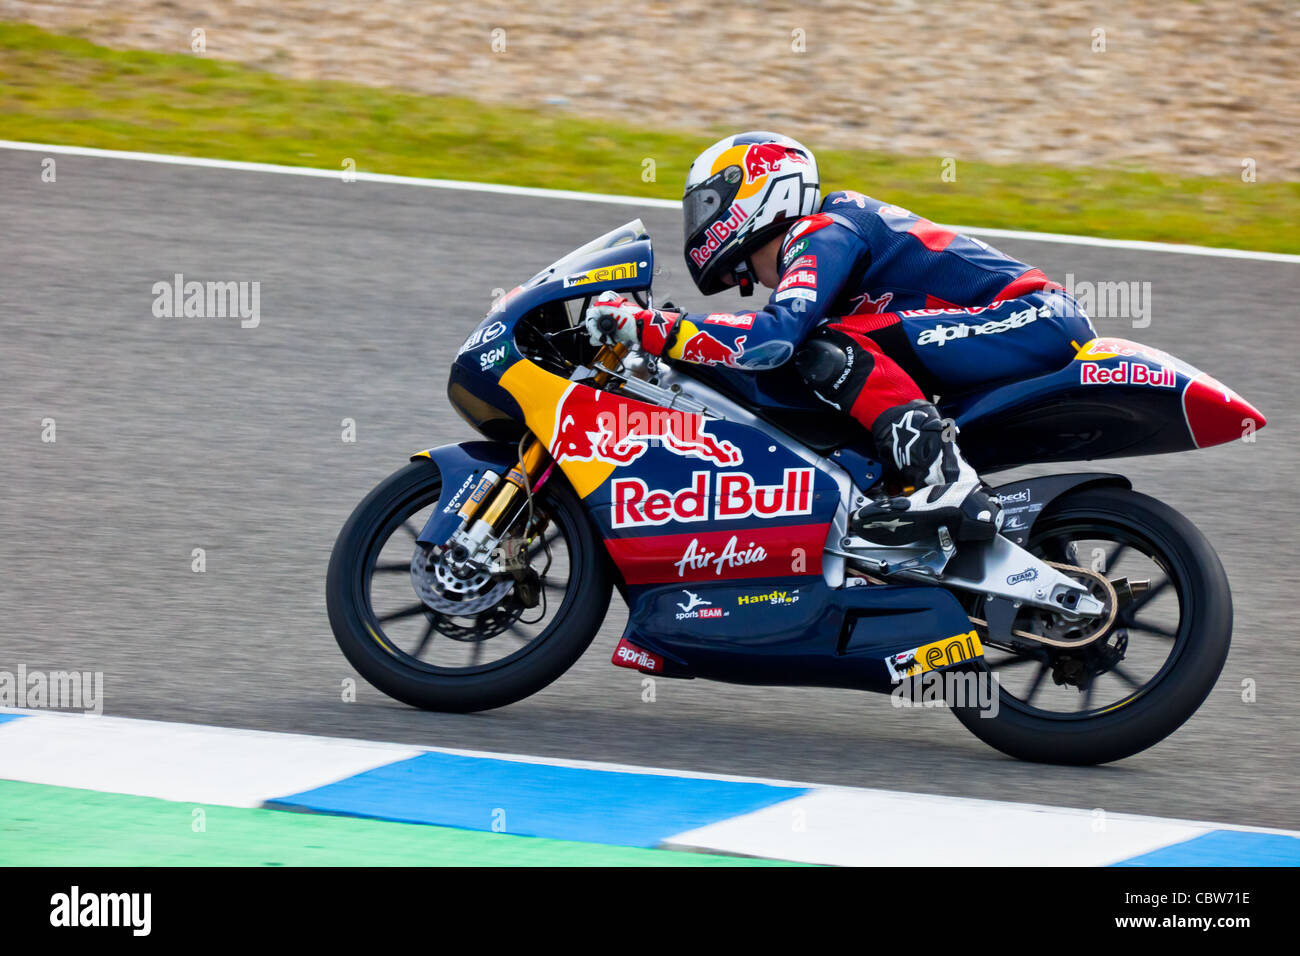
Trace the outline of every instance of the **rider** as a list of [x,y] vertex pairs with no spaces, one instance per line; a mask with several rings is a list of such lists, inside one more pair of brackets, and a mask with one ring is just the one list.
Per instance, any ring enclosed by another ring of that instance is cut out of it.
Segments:
[[689,169],[683,201],[686,261],[693,281],[705,296],[735,285],[743,296],[752,295],[755,281],[774,290],[765,308],[750,312],[697,314],[645,309],[615,292],[604,293],[586,313],[591,342],[620,341],[674,359],[760,372],[792,360],[801,379],[819,399],[852,416],[873,433],[879,454],[892,462],[913,493],[863,505],[853,517],[852,531],[872,541],[897,545],[933,535],[942,524],[961,540],[991,539],[1001,526],[1001,512],[957,447],[954,424],[942,419],[930,396],[957,394],[978,385],[1045,374],[1067,365],[1081,344],[1095,337],[1090,321],[1070,296],[1041,272],[973,238],[954,233],[901,208],[852,191],[834,192],[823,201],[813,153],[791,138],[768,132],[748,132],[724,138],[699,155]]

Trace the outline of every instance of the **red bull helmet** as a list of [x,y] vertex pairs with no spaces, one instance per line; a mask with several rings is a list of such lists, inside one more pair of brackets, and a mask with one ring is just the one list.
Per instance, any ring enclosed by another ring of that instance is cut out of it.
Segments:
[[753,253],[800,218],[818,211],[821,202],[818,170],[812,152],[788,136],[763,131],[753,131],[730,136],[712,145],[695,159],[688,172],[683,202],[686,261],[693,281],[703,294],[711,295],[729,286],[724,277],[730,274],[743,295],[753,294],[753,275],[749,260]]

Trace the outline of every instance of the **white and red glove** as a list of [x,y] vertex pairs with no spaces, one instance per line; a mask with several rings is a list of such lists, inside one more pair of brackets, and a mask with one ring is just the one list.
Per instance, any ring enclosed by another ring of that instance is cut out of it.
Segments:
[[594,300],[593,305],[587,309],[584,323],[592,345],[600,345],[608,343],[621,343],[633,346],[639,344],[639,323],[646,321],[652,316],[651,310],[642,308],[635,302],[613,291],[607,291]]

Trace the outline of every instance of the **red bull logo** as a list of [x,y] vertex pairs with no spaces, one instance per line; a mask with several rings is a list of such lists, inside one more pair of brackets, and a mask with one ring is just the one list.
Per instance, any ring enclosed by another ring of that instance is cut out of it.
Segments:
[[737,336],[734,349],[705,331],[698,331],[682,345],[681,358],[686,361],[701,364],[719,364],[735,366],[736,360],[743,352],[743,344],[748,336]]
[[722,246],[740,227],[749,217],[749,212],[740,205],[733,205],[725,218],[715,223],[705,231],[706,239],[703,243],[688,252],[697,266],[703,266],[718,248]]
[[[549,452],[556,461],[599,461],[620,466],[628,465],[643,455],[653,442],[681,456],[704,459],[724,468],[743,464],[743,454],[734,444],[716,438],[707,431],[702,417],[694,413],[620,400],[593,390],[575,387],[563,398],[557,416],[559,427]],[[597,409],[597,403],[615,403],[616,408]]]
[[766,143],[752,145],[747,149],[743,162],[747,182],[752,182],[762,176],[776,171],[778,165],[787,160],[809,166],[808,160],[797,149],[777,144]]
[[1115,367],[1108,368],[1094,362],[1080,363],[1080,383],[1085,385],[1098,384],[1128,384],[1145,386],[1174,388],[1177,384],[1177,371],[1172,367],[1161,366],[1153,368],[1141,362],[1119,361]]
[[689,486],[675,490],[651,489],[642,479],[633,477],[616,479],[611,483],[611,523],[614,528],[662,525],[671,522],[685,523],[712,520],[732,520],[750,517],[765,518],[810,514],[812,509],[813,468],[784,469],[782,483],[762,486],[749,474],[742,472],[727,472],[718,477],[716,497],[711,494],[712,474],[706,471],[693,472]]

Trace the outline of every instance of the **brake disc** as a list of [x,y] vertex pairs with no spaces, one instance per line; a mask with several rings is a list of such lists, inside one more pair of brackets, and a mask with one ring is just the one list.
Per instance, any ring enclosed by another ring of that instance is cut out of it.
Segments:
[[473,615],[499,604],[514,585],[513,578],[500,579],[483,568],[456,568],[449,561],[446,548],[431,552],[417,545],[412,557],[410,571],[412,586],[421,600],[430,608],[444,615],[455,616]]

